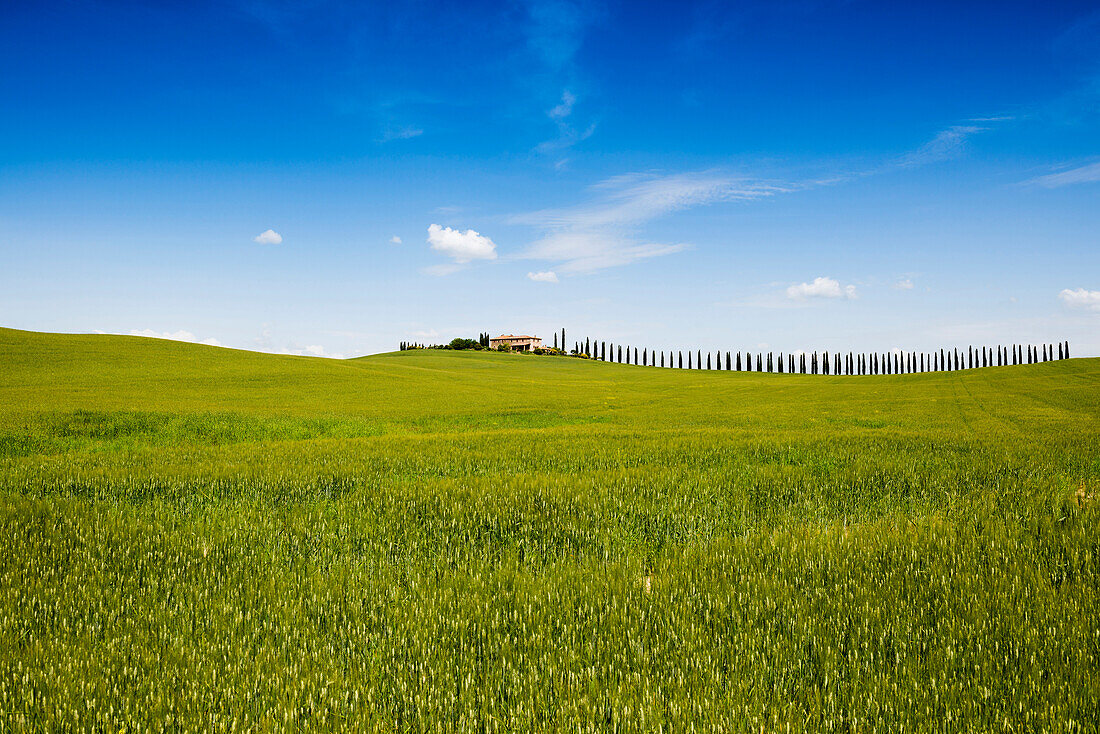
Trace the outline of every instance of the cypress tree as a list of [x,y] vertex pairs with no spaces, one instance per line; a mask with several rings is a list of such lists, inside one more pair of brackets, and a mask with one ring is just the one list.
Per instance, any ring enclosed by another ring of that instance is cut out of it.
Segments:
[[736,371],[742,371],[742,359],[740,351],[736,351],[736,361],[735,365]]
[[1064,356],[1065,360],[1070,358],[1070,353],[1068,340],[1067,339],[1064,343]]
[[679,369],[683,369],[683,355],[682,351],[678,351],[678,367]]
[[561,348],[563,352],[567,349],[566,332],[565,328],[563,326],[561,333]]
[[784,374],[784,357],[781,351],[778,356],[777,365],[779,374]]
[[758,352],[756,360],[756,372],[763,372],[762,354]]
[[731,354],[728,350],[726,353],[726,368],[725,366],[726,371],[731,371],[732,364],[731,363]]
[[706,364],[706,369],[711,371],[712,367],[711,360],[711,355],[708,350],[708,352]]
[[622,362],[622,347],[620,344],[617,348],[616,364],[617,363],[621,364]]
[[693,368],[692,365],[692,356],[689,349],[688,354],[688,365],[687,369],[691,370]]
[[660,367],[663,368],[665,367],[665,354],[663,350],[662,350],[660,354]]

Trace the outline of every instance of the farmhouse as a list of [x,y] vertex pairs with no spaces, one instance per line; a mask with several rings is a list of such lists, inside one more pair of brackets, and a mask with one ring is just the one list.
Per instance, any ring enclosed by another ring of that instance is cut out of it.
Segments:
[[541,338],[535,336],[519,335],[501,335],[490,339],[490,347],[495,349],[500,346],[505,345],[509,347],[514,351],[531,351],[542,346],[542,342]]

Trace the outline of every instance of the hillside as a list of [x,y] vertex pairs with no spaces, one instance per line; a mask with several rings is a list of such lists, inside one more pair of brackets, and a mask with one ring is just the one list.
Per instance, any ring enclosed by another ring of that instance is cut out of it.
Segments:
[[426,350],[390,353],[343,361],[307,357],[281,356],[130,336],[41,334],[0,328],[0,399],[5,417],[37,411],[112,410],[239,414],[258,417],[342,417],[385,424],[387,430],[416,429],[427,421],[442,430],[452,421],[457,431],[481,424],[541,427],[578,422],[669,428],[697,426],[831,431],[851,428],[921,430],[948,428],[962,436],[1010,428],[1021,421],[1078,428],[1100,416],[1100,359],[1077,359],[1032,365],[910,375],[841,377],[665,369],[530,355]]
[[205,728],[211,720],[256,729],[466,729],[631,730],[927,730],[937,721],[959,730],[1065,730],[1100,717],[1100,650],[1095,633],[1100,591],[1100,359],[917,375],[836,377],[672,370],[520,355],[415,351],[343,361],[261,354],[135,337],[39,334],[3,329],[0,336],[0,705],[14,728]]

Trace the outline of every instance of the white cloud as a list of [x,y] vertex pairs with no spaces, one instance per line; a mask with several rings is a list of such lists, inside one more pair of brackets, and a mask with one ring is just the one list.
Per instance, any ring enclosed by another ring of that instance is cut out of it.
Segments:
[[826,277],[816,277],[812,283],[803,283],[790,286],[786,291],[788,299],[801,300],[812,298],[856,299],[856,287],[852,285],[842,286],[837,280]]
[[527,272],[527,278],[535,282],[558,283],[559,280],[555,272],[551,271],[545,271],[541,272]]
[[402,244],[402,240],[401,237],[395,235],[395,236],[391,237],[389,241],[391,244],[398,245]]
[[571,114],[573,107],[577,100],[576,96],[568,90],[565,90],[562,95],[561,102],[547,113],[550,118],[557,120],[564,119]]
[[735,177],[716,172],[699,172],[661,176],[650,174],[632,174],[610,178],[592,187],[597,199],[592,203],[564,209],[542,210],[514,216],[509,221],[541,230],[542,236],[529,245],[521,257],[562,263],[558,269],[568,272],[588,272],[682,251],[691,246],[683,242],[663,243],[645,242],[635,232],[648,221],[681,210],[720,201],[748,201],[791,190],[772,183]]
[[[213,346],[223,346],[217,339],[211,338],[204,339],[200,341],[192,332],[185,330],[180,330],[173,332],[159,332],[149,329],[143,329],[141,330],[131,330],[130,335],[178,341],[197,343]],[[105,333],[96,331],[96,333]]]
[[260,244],[281,244],[283,240],[282,236],[278,233],[271,229],[268,229],[253,238],[253,241]]
[[1084,183],[1090,183],[1100,181],[1100,161],[1068,170],[1041,176],[1030,180],[1029,182],[1048,188],[1055,188],[1068,185]]
[[1059,297],[1069,308],[1078,308],[1093,311],[1100,311],[1100,291],[1092,291],[1081,288],[1076,289],[1064,289],[1059,293]]
[[893,286],[894,289],[899,290],[911,290],[915,287],[911,279],[905,278],[897,281]]
[[458,264],[464,264],[476,259],[495,259],[497,255],[495,242],[471,229],[464,232],[432,223],[428,229],[428,241],[432,249],[441,252],[450,257]]

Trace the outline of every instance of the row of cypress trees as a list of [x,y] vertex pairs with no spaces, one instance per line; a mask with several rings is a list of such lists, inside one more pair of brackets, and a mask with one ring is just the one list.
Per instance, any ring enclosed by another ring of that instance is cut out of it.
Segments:
[[[937,371],[951,371],[983,367],[1028,364],[1070,358],[1069,341],[1054,344],[969,347],[964,351],[957,349],[941,349],[937,352],[905,352],[898,350],[883,353],[823,352],[778,354],[758,352],[755,356],[749,352],[718,352],[687,351],[686,365],[683,351],[667,352],[621,345],[586,338],[584,342],[575,342],[573,351],[597,360],[653,367],[811,374],[838,375],[897,374]],[[566,333],[562,329],[562,345]],[[554,348],[558,348],[557,333]]]

